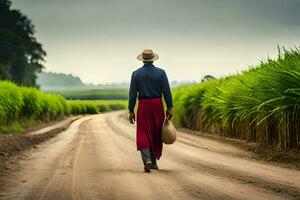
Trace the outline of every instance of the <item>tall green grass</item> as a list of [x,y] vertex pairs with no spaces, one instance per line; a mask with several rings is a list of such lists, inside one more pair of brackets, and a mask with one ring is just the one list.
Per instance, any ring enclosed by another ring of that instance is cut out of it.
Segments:
[[67,101],[71,107],[73,114],[79,114],[84,113],[95,114],[95,113],[111,111],[118,110],[126,109],[127,107],[127,101],[123,100],[69,100]]
[[128,98],[128,89],[120,89],[112,88],[110,89],[87,89],[69,90],[53,91],[53,93],[56,93],[61,95],[67,99],[70,100],[127,100]]
[[275,61],[271,59],[253,68],[235,75],[217,80],[213,80],[198,84],[186,86],[174,90],[174,101],[176,116],[174,120],[182,126],[193,129],[219,134],[223,136],[238,138],[270,145],[276,146],[287,149],[300,148],[300,53],[298,49],[282,52]]
[[15,130],[22,130],[22,122],[29,122],[31,123],[37,121],[47,121],[59,119],[65,116],[83,114],[94,114],[106,111],[124,109],[126,108],[126,101],[67,101],[61,96],[56,94],[44,93],[35,88],[20,87],[15,84],[8,81],[0,81],[0,132],[8,132],[10,127],[16,127]]

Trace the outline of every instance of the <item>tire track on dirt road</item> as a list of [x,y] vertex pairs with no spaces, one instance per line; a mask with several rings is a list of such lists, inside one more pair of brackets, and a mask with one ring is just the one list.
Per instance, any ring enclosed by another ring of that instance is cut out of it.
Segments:
[[[300,180],[299,171],[295,170],[286,169],[265,164],[261,162],[253,162],[253,159],[250,160],[246,159],[252,156],[246,155],[250,153],[231,145],[225,144],[220,144],[219,142],[180,132],[179,137],[176,144],[177,148],[173,148],[170,151],[167,149],[169,155],[173,158],[173,162],[178,162],[179,159],[182,164],[188,165],[185,167],[191,167],[195,170],[199,171],[199,173],[211,175],[228,179],[234,180],[246,185],[252,185],[265,192],[276,193],[280,196],[283,194],[285,198],[298,199],[300,198]],[[131,134],[134,132],[134,127],[130,127],[126,120],[122,119],[116,120],[117,116],[113,116],[107,119],[107,122],[116,132],[134,142],[134,135]],[[209,154],[208,157],[213,159],[201,159],[203,154]],[[240,163],[238,162],[245,163],[244,166],[236,166],[231,163]],[[222,160],[218,162],[214,162],[214,160],[219,158]],[[248,166],[252,166],[252,170],[247,170]],[[214,146],[219,143],[219,148]],[[240,158],[243,154],[245,158]]]

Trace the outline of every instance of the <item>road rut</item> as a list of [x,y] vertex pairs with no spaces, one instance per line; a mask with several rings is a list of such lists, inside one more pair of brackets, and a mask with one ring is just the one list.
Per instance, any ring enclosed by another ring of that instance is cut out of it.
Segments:
[[300,171],[276,166],[251,159],[251,153],[234,146],[216,141],[182,132],[178,132],[178,140],[174,145],[164,146],[163,156],[159,162],[160,171],[153,171],[149,174],[143,172],[143,168],[139,153],[136,149],[135,140],[135,127],[120,116],[125,112],[121,111],[84,117],[74,122],[68,129],[49,141],[41,145],[25,159],[19,161],[17,170],[3,177],[4,189],[0,194],[0,199],[53,199],[57,200],[80,199],[155,199],[159,200],[166,199],[263,199],[300,199]]

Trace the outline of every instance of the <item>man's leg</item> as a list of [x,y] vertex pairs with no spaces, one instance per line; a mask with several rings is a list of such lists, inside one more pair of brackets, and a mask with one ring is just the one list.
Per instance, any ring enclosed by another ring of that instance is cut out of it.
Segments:
[[139,152],[141,152],[141,156],[144,164],[144,168],[145,172],[150,172],[151,170],[152,163],[151,160],[151,152],[149,148],[145,149],[143,149]]
[[154,155],[152,149],[151,151],[151,163],[152,161],[151,169],[158,169],[157,161]]

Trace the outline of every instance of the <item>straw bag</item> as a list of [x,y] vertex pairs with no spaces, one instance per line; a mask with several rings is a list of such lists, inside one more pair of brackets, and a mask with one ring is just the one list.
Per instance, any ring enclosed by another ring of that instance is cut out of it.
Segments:
[[176,130],[172,122],[166,118],[165,118],[162,129],[162,142],[166,144],[173,144],[176,140]]

